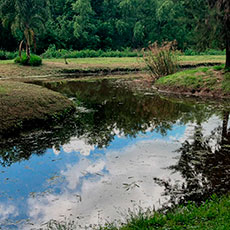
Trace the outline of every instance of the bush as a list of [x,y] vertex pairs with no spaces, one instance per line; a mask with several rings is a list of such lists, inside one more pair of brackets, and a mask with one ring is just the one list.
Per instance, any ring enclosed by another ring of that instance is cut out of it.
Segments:
[[157,42],[150,44],[148,48],[147,49],[143,49],[143,59],[146,65],[150,71],[151,76],[156,80],[163,76],[164,76],[175,73],[178,69],[178,53],[175,48],[176,44],[175,40],[174,42],[163,42],[161,46],[158,45]]
[[226,54],[225,50],[218,50],[212,49],[209,49],[205,50],[206,51],[199,53],[202,55],[225,55]]
[[225,55],[226,53],[226,51],[224,50],[218,50],[212,49],[208,49],[202,52],[199,52],[191,49],[187,49],[186,51],[185,49],[184,55],[188,56],[203,55]]
[[40,57],[36,55],[31,55],[29,63],[30,66],[39,66],[42,64],[42,60],[41,57]]
[[31,54],[30,59],[29,61],[26,55],[27,54],[22,54],[22,55],[21,59],[19,56],[14,59],[15,63],[18,63],[22,65],[35,66],[40,66],[42,64],[42,60],[41,57],[37,56],[38,55]]
[[0,60],[7,60],[14,59],[16,56],[17,58],[18,52],[11,52],[0,50]]
[[48,49],[42,55],[43,58],[80,58],[99,57],[135,57],[140,56],[140,53],[136,51],[131,51],[131,49],[129,48],[127,48],[121,51],[117,50],[113,51],[114,50],[110,50],[104,51],[100,49],[98,50],[93,50],[87,49],[78,51],[74,50],[69,50],[61,49],[57,50],[55,45],[50,45]]
[[5,51],[0,50],[0,60],[6,60]]
[[184,55],[188,56],[192,56],[199,55],[199,52],[195,51],[191,49],[187,49],[186,51],[185,49]]

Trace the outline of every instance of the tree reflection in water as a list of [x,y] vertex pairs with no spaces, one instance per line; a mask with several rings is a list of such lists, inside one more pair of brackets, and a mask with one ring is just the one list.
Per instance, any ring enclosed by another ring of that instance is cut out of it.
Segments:
[[29,159],[32,154],[43,155],[46,151],[46,149],[54,147],[58,150],[63,144],[70,143],[71,137],[82,138],[87,142],[86,144],[94,145],[100,148],[108,147],[116,135],[121,135],[135,138],[137,134],[141,132],[152,131],[165,135],[172,127],[175,123],[185,124],[189,122],[205,122],[214,113],[213,109],[203,104],[193,103],[186,101],[167,99],[157,95],[145,95],[142,93],[136,93],[107,81],[95,82],[70,82],[55,82],[46,84],[47,87],[65,94],[74,99],[79,108],[84,107],[84,111],[79,111],[72,117],[53,127],[48,127],[38,130],[32,132],[22,133],[18,136],[0,140],[0,163],[4,166],[9,166],[13,163]]
[[180,155],[178,163],[169,168],[175,172],[179,172],[182,176],[184,180],[184,183],[179,183],[173,184],[169,181],[166,181],[155,177],[155,182],[165,187],[164,195],[169,195],[170,197],[169,204],[175,204],[186,203],[189,201],[194,201],[198,203],[207,199],[213,194],[224,194],[230,191],[230,129],[228,129],[229,111],[222,111],[222,125],[212,130],[211,135],[205,136],[200,122],[195,127],[194,134],[192,138],[192,141],[186,140],[177,151]]

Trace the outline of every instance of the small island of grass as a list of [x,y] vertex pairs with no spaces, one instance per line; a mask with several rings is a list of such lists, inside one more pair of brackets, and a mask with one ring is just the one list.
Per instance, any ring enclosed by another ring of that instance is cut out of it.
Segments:
[[52,120],[56,120],[60,119],[69,113],[74,110],[74,106],[72,102],[68,99],[60,94],[39,86],[24,83],[20,82],[6,81],[0,81],[0,104],[1,108],[0,119],[0,135],[6,134],[10,132],[16,131],[30,126],[35,127],[42,123],[44,123]]
[[155,82],[155,86],[160,90],[176,93],[191,95],[200,96],[209,96],[219,98],[226,97],[230,97],[230,72],[226,72],[224,68],[224,64],[219,66],[209,67],[201,67],[182,71],[166,76],[160,78]]

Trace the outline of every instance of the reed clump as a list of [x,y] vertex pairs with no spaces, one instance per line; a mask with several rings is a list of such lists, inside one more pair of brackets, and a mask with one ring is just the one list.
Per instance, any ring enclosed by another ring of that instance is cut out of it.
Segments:
[[146,65],[150,72],[150,74],[154,80],[156,80],[163,76],[166,76],[173,73],[177,72],[179,66],[178,64],[179,58],[178,60],[179,54],[179,53],[176,49],[176,41],[171,41],[169,42],[163,42],[160,46],[156,41],[152,44],[151,44],[146,48],[142,50],[143,54],[143,59]]

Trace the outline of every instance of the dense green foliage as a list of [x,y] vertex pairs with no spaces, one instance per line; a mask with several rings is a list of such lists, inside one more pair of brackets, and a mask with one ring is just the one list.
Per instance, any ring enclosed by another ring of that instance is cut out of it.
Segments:
[[127,48],[121,51],[116,50],[114,51],[110,50],[104,51],[100,49],[98,50],[89,50],[89,49],[77,51],[62,49],[57,50],[55,45],[51,45],[42,55],[43,58],[77,58],[96,57],[136,57],[140,55],[140,53],[139,52],[131,51],[131,50]]
[[12,52],[0,50],[0,60],[7,60],[14,59],[16,56],[17,58],[18,52]]
[[[151,42],[167,40],[171,41],[176,39],[178,43],[178,47],[183,50],[195,47],[198,36],[200,38],[197,28],[198,21],[202,21],[208,15],[210,10],[205,1],[193,0],[194,1],[182,0],[178,1],[170,0],[73,0],[45,0],[41,1],[33,0],[26,1],[10,0],[0,0],[0,49],[11,50],[16,50],[19,42],[25,37],[30,46],[34,42],[30,39],[36,35],[37,47],[39,53],[43,53],[52,44],[56,45],[57,49],[68,49],[79,50],[83,49],[104,50],[110,49],[114,50],[129,47],[133,49],[145,47]],[[212,42],[204,42],[206,47],[218,49],[225,48],[223,42],[216,34],[221,31],[221,23],[216,23],[215,37],[212,37]]]
[[[107,50],[105,51],[100,49],[98,50],[94,50],[86,49],[78,51],[78,50],[57,49],[55,45],[50,45],[48,49],[40,56],[43,58],[49,59],[52,58],[80,58],[101,57],[142,57],[143,53],[139,51],[135,50],[132,51],[129,47],[120,51],[118,50]],[[198,61],[201,56],[205,56],[209,55],[210,57],[208,58],[214,58],[214,55],[225,55],[225,51],[210,49],[205,50],[207,51],[200,52],[190,49],[186,50],[185,51],[182,55],[191,56],[195,56]],[[15,58],[18,54],[19,53],[15,51],[13,52],[6,51],[4,50],[0,50],[0,60],[10,60]],[[200,57],[197,56],[198,54]]]
[[36,35],[43,30],[41,29],[45,23],[45,19],[48,18],[47,9],[48,9],[48,5],[46,0],[2,0],[0,3],[0,20],[3,26],[11,31],[12,35],[14,35],[17,39],[21,41],[19,47],[19,55],[21,60],[21,52],[23,43],[25,43],[26,54],[29,64],[30,54],[30,48],[32,44],[34,47],[34,51],[36,51]]
[[30,59],[27,59],[29,58],[25,55],[27,54],[23,54],[21,57],[20,59],[20,57],[16,57],[14,61],[16,62],[14,63],[18,63],[22,65],[36,66],[40,66],[42,64],[42,60],[39,56],[31,54],[30,57]]

